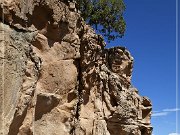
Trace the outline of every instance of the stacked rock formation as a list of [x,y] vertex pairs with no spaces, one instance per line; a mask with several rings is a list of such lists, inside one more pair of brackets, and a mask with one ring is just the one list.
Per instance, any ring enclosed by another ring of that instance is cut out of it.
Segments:
[[138,94],[138,90],[131,85],[131,77],[133,65],[133,59],[129,52],[123,47],[116,47],[109,49],[105,49],[105,43],[100,35],[97,35],[91,27],[85,24],[77,10],[75,3],[69,1],[57,0],[2,0],[0,9],[0,68],[1,73],[0,84],[0,135],[151,135],[152,129],[150,121],[152,106],[150,100],[146,97],[142,97]]

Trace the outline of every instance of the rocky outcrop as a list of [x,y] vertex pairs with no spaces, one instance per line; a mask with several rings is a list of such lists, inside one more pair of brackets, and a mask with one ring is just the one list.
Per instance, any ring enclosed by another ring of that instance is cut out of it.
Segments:
[[133,59],[129,52],[123,47],[116,47],[109,49],[105,49],[105,43],[100,35],[97,35],[92,28],[85,23],[76,9],[75,3],[69,1],[49,0],[5,0],[0,2],[1,4],[0,12],[1,16],[0,29],[0,68],[1,72],[0,85],[0,135],[94,135],[151,135],[152,129],[150,121],[152,106],[150,100],[146,97],[142,97],[138,94],[138,90],[131,85],[131,77],[133,66]]

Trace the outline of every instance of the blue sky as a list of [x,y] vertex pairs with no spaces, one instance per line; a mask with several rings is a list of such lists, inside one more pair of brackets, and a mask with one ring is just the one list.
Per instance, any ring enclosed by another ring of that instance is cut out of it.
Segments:
[[178,135],[176,134],[170,134],[176,132],[176,111],[179,110],[176,106],[176,42],[176,0],[124,0],[126,4],[125,18],[127,25],[127,29],[125,35],[122,39],[118,39],[110,43],[106,46],[109,47],[120,45],[127,47],[131,53],[135,60],[134,65],[132,84],[137,87],[141,95],[147,96],[152,100],[154,113],[151,121],[154,128],[153,135]]

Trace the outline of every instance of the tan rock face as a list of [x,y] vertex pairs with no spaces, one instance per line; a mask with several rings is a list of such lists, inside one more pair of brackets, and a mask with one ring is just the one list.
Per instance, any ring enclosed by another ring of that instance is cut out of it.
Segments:
[[55,0],[5,0],[0,2],[0,14],[5,16],[0,16],[1,21],[0,24],[0,68],[1,72],[0,85],[0,135],[151,135],[152,127],[150,122],[152,107],[151,101],[146,97],[142,97],[138,94],[138,90],[131,86],[131,77],[133,66],[133,59],[129,52],[123,47],[118,47],[105,49],[105,43],[100,35],[97,35],[91,27],[85,24],[76,9],[75,3],[71,2]]

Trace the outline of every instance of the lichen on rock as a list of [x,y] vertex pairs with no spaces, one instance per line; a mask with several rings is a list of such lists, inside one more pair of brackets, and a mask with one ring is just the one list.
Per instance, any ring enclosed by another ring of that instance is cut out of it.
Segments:
[[97,34],[90,26],[85,23],[76,9],[75,3],[62,0],[5,0],[0,2],[0,12],[1,16],[0,29],[1,36],[0,41],[0,67],[1,71],[0,86],[0,135],[94,135],[151,135],[152,131],[152,127],[150,122],[152,107],[151,101],[147,97],[143,97],[138,94],[138,90],[132,86],[131,81],[133,65],[133,58],[128,50],[124,47],[116,47],[108,49],[105,48],[105,43],[102,36]]

